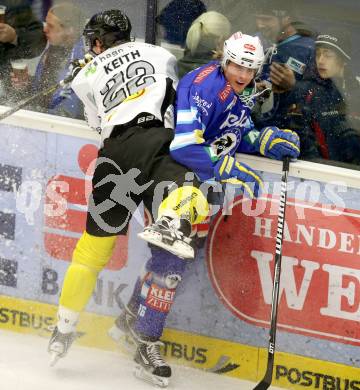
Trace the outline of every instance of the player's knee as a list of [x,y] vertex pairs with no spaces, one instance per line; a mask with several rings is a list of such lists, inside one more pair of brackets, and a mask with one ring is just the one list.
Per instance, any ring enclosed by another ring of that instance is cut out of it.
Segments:
[[84,266],[94,269],[97,272],[101,271],[106,265],[110,259],[116,242],[117,236],[103,237],[97,237],[84,232],[78,242],[74,251],[72,260],[74,264],[78,264]]
[[179,217],[183,215],[189,215],[192,224],[196,224],[202,222],[207,216],[209,212],[209,205],[206,198],[200,189],[193,186],[184,186],[174,190],[164,199],[159,208],[159,218],[163,215],[168,215],[174,217]]
[[151,250],[152,256],[146,264],[146,271],[154,274],[164,279],[166,275],[172,274],[176,274],[180,277],[179,282],[181,279],[183,274],[188,263],[183,259],[162,249],[153,247]]
[[[152,256],[146,264],[147,278],[145,278],[143,287],[147,290],[150,287],[152,293],[162,295],[167,298],[169,307],[170,307],[175,296],[175,292],[179,284],[182,280],[187,263],[187,262],[175,255],[161,249],[152,248]],[[154,307],[155,311],[156,307]]]

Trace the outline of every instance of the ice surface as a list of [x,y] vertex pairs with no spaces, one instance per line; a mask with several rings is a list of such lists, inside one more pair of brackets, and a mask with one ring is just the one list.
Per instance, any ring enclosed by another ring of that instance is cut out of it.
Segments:
[[[133,369],[134,365],[130,357],[120,353],[105,351],[73,345],[67,357],[59,361],[54,368],[49,367],[49,356],[46,351],[48,340],[39,336],[27,335],[0,330],[0,367],[1,389],[8,390],[153,390],[158,388],[139,380],[133,376]],[[215,374],[206,373],[195,369],[173,365],[173,377],[168,389],[185,390],[249,390],[253,388],[253,383]],[[277,390],[273,386],[271,390]]]

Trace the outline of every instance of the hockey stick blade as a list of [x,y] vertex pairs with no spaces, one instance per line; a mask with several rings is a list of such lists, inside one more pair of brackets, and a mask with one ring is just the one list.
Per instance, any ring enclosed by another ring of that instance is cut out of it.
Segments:
[[50,359],[49,363],[50,367],[54,367],[55,366],[57,362],[60,358],[59,354],[56,352],[51,352]]
[[270,387],[271,383],[267,382],[263,379],[253,390],[266,390]]
[[273,354],[272,356],[272,361],[269,365],[269,360],[268,362],[267,369],[263,379],[259,382],[253,390],[267,390],[271,385],[272,381],[273,363]]
[[272,378],[272,370],[271,370],[270,374],[270,378],[267,374],[256,386],[253,390],[266,390],[271,386]]
[[[39,97],[46,96],[54,92],[59,88],[63,88],[70,84],[76,76],[77,74],[72,71],[71,74],[46,89],[42,90],[35,94],[20,101],[12,108],[6,111],[0,115],[0,122],[19,110],[25,107],[29,104],[34,101]],[[78,66],[82,68],[86,66],[93,58],[93,57],[90,53],[86,53],[82,59],[75,60]],[[74,65],[74,61],[70,64]]]
[[289,170],[290,158],[286,157],[283,162],[281,184],[281,189],[279,205],[279,211],[277,225],[276,245],[275,254],[275,261],[273,279],[271,315],[269,335],[268,354],[266,372],[263,379],[259,383],[253,390],[265,390],[269,388],[272,382],[275,348],[277,322],[278,306],[280,286],[281,265],[282,255],[283,234],[285,218],[287,191],[287,182]]

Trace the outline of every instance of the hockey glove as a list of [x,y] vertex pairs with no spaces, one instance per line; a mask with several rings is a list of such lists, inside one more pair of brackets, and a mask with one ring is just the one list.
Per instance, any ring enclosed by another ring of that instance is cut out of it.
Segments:
[[260,192],[263,187],[263,183],[260,177],[254,170],[244,163],[237,162],[235,158],[229,155],[225,155],[217,162],[214,168],[214,173],[216,180],[222,183],[229,183],[238,186],[242,187],[245,195],[250,198],[258,197]]
[[90,62],[92,61],[93,57],[90,53],[86,53],[83,59],[76,59],[71,62],[70,69],[72,79],[74,79],[81,70],[83,68]]
[[260,131],[259,142],[259,150],[261,154],[267,157],[278,160],[283,160],[284,157],[290,157],[295,159],[299,156],[300,152],[300,142],[299,138],[297,134],[291,130],[286,129],[282,130],[276,127],[265,127]]

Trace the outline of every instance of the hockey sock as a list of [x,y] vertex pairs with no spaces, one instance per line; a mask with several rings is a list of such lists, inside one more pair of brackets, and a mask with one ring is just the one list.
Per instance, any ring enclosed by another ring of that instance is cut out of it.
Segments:
[[115,244],[117,236],[103,237],[96,237],[84,232],[77,244],[73,254],[72,262],[66,273],[62,289],[60,300],[60,305],[77,312],[82,311],[88,302],[94,290],[98,274],[108,262],[112,254]]
[[133,292],[127,304],[127,308],[133,313],[136,315],[138,311],[140,295],[143,281],[143,279],[142,277],[138,277],[136,281],[135,286],[133,290]]
[[139,302],[140,302],[135,325],[135,331],[146,336],[157,339],[161,337],[167,316],[173,303],[177,286],[181,280],[187,263],[182,259],[161,249],[152,249],[152,256],[146,264],[147,273],[143,281]]
[[57,323],[57,327],[60,332],[64,334],[73,332],[76,330],[76,326],[79,318],[80,313],[66,308],[67,307],[59,306],[57,316],[58,320]]

